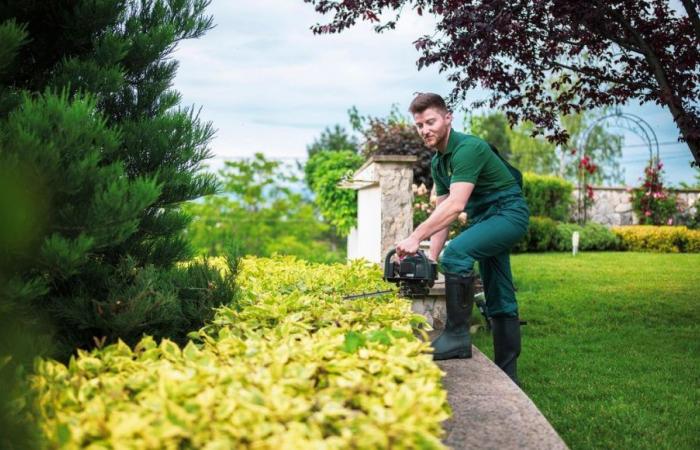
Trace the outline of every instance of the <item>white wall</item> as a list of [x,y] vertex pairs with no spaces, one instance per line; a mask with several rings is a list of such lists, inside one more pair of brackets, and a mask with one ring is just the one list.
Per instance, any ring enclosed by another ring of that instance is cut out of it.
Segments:
[[380,255],[382,222],[381,213],[381,190],[379,186],[358,190],[358,222],[356,252],[356,258],[364,258],[372,262],[381,263],[384,255]]

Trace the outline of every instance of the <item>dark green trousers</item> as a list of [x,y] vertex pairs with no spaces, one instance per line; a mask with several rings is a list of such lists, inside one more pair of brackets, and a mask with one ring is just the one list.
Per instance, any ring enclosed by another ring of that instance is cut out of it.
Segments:
[[479,270],[484,286],[488,316],[518,316],[518,308],[515,296],[510,265],[510,250],[526,233],[529,221],[529,211],[520,188],[516,185],[508,190],[498,191],[470,198],[467,207],[470,226],[447,245],[440,259],[440,265],[443,273],[465,274],[473,270],[475,261],[479,263]]

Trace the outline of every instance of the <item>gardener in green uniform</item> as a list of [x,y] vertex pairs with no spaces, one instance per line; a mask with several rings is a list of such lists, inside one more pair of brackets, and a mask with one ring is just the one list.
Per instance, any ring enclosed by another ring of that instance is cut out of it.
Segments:
[[516,362],[520,352],[520,324],[510,265],[510,250],[524,235],[528,227],[529,212],[519,184],[514,175],[518,172],[511,169],[487,143],[478,137],[457,132],[451,128],[452,116],[442,98],[438,94],[424,93],[416,96],[410,106],[416,128],[427,146],[436,151],[430,163],[437,196],[437,205],[433,213],[407,238],[396,244],[397,254],[402,257],[416,252],[421,241],[430,237],[430,257],[437,261],[448,235],[449,225],[465,210],[468,216],[470,226],[447,245],[439,261],[445,280],[447,320],[444,332],[432,343],[435,359],[468,358],[472,355],[469,322],[474,300],[474,263],[478,261],[485,292],[487,312],[491,318],[494,344],[495,363],[517,383]]

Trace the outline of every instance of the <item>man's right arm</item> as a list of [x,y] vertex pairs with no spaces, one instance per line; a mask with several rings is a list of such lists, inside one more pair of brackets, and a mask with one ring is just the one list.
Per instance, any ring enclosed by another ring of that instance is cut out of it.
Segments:
[[[448,236],[449,230],[449,226],[433,234],[430,238],[430,253],[429,257],[434,261],[438,261],[438,258],[446,240]],[[446,199],[447,199],[448,195],[443,195],[436,198],[436,207]]]

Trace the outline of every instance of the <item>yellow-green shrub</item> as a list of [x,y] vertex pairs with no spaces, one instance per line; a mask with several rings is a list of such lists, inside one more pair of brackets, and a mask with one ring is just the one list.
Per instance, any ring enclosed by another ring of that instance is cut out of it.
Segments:
[[289,258],[243,260],[238,279],[241,297],[234,307],[220,308],[213,323],[190,335],[193,340],[182,349],[166,339],[159,344],[147,336],[133,350],[121,342],[74,358],[67,367],[51,360],[39,360],[33,384],[39,395],[42,427],[53,447],[76,448],[193,448],[216,449],[243,448],[277,449],[314,448],[442,448],[440,422],[448,417],[449,408],[440,383],[441,371],[432,361],[428,344],[414,337],[424,321],[410,312],[410,303],[393,295],[349,301],[340,299],[346,293],[386,288],[377,267],[360,264],[324,266],[308,264]]
[[680,252],[700,252],[700,230],[691,230],[684,226],[661,226],[639,225],[637,226],[628,226],[612,227],[613,232],[621,238],[623,248],[634,251]]

